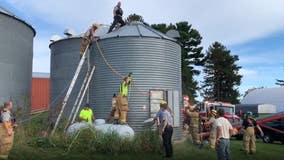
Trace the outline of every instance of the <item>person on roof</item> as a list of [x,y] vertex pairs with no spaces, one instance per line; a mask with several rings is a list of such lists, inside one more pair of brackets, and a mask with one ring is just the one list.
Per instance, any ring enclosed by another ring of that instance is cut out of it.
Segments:
[[84,34],[83,38],[82,39],[82,46],[80,52],[80,59],[82,58],[87,49],[87,45],[89,45],[94,39],[94,34],[95,30],[99,28],[100,25],[98,23],[94,23]]
[[247,112],[246,117],[246,119],[244,120],[242,125],[245,130],[243,138],[243,142],[244,150],[246,154],[254,154],[256,152],[256,148],[255,141],[256,141],[255,134],[255,126],[260,132],[261,136],[263,136],[264,135],[262,130],[253,117],[253,113],[251,112]]
[[109,29],[108,33],[110,33],[117,24],[118,24],[119,22],[121,27],[125,25],[125,23],[122,18],[123,12],[123,10],[121,8],[121,2],[119,1],[116,6],[115,6],[113,11],[114,19],[112,24]]

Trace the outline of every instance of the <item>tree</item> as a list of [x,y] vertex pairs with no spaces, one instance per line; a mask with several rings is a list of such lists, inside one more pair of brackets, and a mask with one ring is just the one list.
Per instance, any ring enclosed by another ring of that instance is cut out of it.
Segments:
[[284,80],[276,79],[276,83],[275,84],[280,86],[284,86]]
[[194,78],[194,76],[200,75],[200,71],[196,70],[193,66],[202,66],[204,63],[204,55],[202,52],[202,47],[200,46],[202,38],[198,31],[197,30],[192,28],[193,27],[187,23],[189,22],[179,22],[174,25],[172,24],[168,25],[164,24],[155,24],[151,25],[154,29],[158,30],[163,33],[165,33],[170,30],[174,29],[178,31],[180,35],[180,37],[178,41],[181,45],[182,57],[181,55],[182,67],[182,86],[183,94],[188,95],[190,98],[190,102],[193,103],[195,102],[195,98],[197,97],[198,83]]
[[125,20],[126,23],[130,23],[134,21],[138,21],[144,23],[144,21],[143,17],[134,13],[135,14],[130,14]]
[[225,46],[218,42],[214,42],[209,48],[206,54],[206,59],[203,72],[205,73],[203,85],[204,91],[204,98],[209,99],[220,101],[225,101],[230,102],[234,104],[239,103],[239,98],[240,94],[237,87],[241,84],[241,80],[242,76],[238,72],[242,68],[235,63],[239,60],[238,55],[231,55],[229,50],[227,50]]
[[282,80],[276,79],[277,82],[275,84],[280,86],[284,86],[284,80]]

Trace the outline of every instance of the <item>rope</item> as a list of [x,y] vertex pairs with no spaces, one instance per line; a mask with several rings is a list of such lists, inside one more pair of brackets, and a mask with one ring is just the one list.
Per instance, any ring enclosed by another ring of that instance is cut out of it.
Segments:
[[114,68],[109,64],[104,55],[103,52],[100,47],[97,41],[96,40],[96,44],[100,54],[102,57],[106,65],[117,75],[123,79],[125,76],[124,76],[120,73]]
[[[102,50],[97,41],[95,41],[96,43],[97,49],[98,47],[99,52],[103,59],[105,64],[111,69],[111,71],[115,73],[115,74],[123,79],[125,76],[124,76],[120,73],[114,68],[113,68],[111,64],[109,64],[109,63],[105,57]],[[132,84],[134,83],[132,81],[131,86],[138,91],[142,92],[138,94],[144,95],[147,96],[151,95],[148,93],[143,93],[143,91],[139,89],[136,85]]]

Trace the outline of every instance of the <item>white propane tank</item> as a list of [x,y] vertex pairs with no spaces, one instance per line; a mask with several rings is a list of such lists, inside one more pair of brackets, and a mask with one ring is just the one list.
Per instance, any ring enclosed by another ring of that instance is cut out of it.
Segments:
[[77,122],[69,126],[67,130],[67,135],[71,136],[75,134],[76,133],[81,129],[84,129],[90,127],[94,128],[98,131],[100,131],[105,134],[107,133],[111,133],[113,132],[117,133],[120,137],[125,138],[133,138],[135,134],[134,130],[129,126],[127,125],[122,125],[106,124],[104,119],[98,119],[96,120],[95,120],[94,124],[92,124],[81,122]]

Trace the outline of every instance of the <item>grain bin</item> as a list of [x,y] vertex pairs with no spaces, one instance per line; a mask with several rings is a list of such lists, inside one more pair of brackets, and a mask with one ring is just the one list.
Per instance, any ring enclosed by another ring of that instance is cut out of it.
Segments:
[[[134,22],[106,35],[101,36],[98,42],[106,59],[117,71],[126,76],[129,72],[133,72],[133,86],[130,88],[129,101],[128,124],[135,129],[134,130],[139,132],[145,129],[143,121],[155,115],[159,108],[159,102],[163,99],[167,100],[174,113],[174,120],[175,138],[180,138],[182,133],[181,112],[182,99],[181,78],[181,48],[175,39],[170,38],[148,26],[138,22]],[[91,52],[91,61],[96,67],[90,90],[90,97],[91,103],[95,108],[95,113],[96,117],[106,119],[110,113],[111,107],[111,99],[114,93],[118,92],[122,78],[113,72],[105,63],[96,46],[93,44]]]
[[[60,109],[59,107],[67,91],[71,81],[75,73],[75,71],[80,61],[79,54],[81,48],[81,44],[82,38],[79,36],[75,36],[73,37],[69,37],[65,38],[55,41],[50,44],[51,56],[51,70],[50,68],[51,73],[50,78],[51,88],[50,95],[52,104],[51,106],[51,110],[54,116],[57,114]],[[64,112],[65,116],[69,114],[74,104],[76,98],[79,91],[85,75],[87,70],[87,63],[85,63],[83,67],[82,71],[79,75],[78,79],[72,92]]]
[[[68,36],[65,38],[61,38],[56,35],[52,36],[51,43],[49,47],[51,51],[51,76],[50,74],[51,88],[50,94],[51,100],[51,109],[53,118],[56,116],[60,109],[59,106],[60,106],[68,88],[71,81],[75,73],[75,71],[79,63],[79,53],[81,48],[82,36],[80,35],[74,35],[74,31],[70,29],[67,29],[63,32]],[[66,118],[66,114],[68,116],[74,104],[76,99],[82,83],[87,71],[87,61],[85,61],[84,65],[69,99],[66,108],[65,108],[63,117]],[[94,36],[100,36],[104,34],[108,31],[108,25],[100,25],[100,28],[95,32]],[[86,97],[82,104],[83,105],[88,102],[88,96],[84,96]]]
[[14,103],[15,110],[19,111],[18,116],[29,113],[30,107],[31,88],[32,72],[33,46],[33,39],[36,33],[32,26],[27,23],[14,15],[8,11],[0,7],[0,71],[0,105],[2,105],[4,101],[12,100]]

